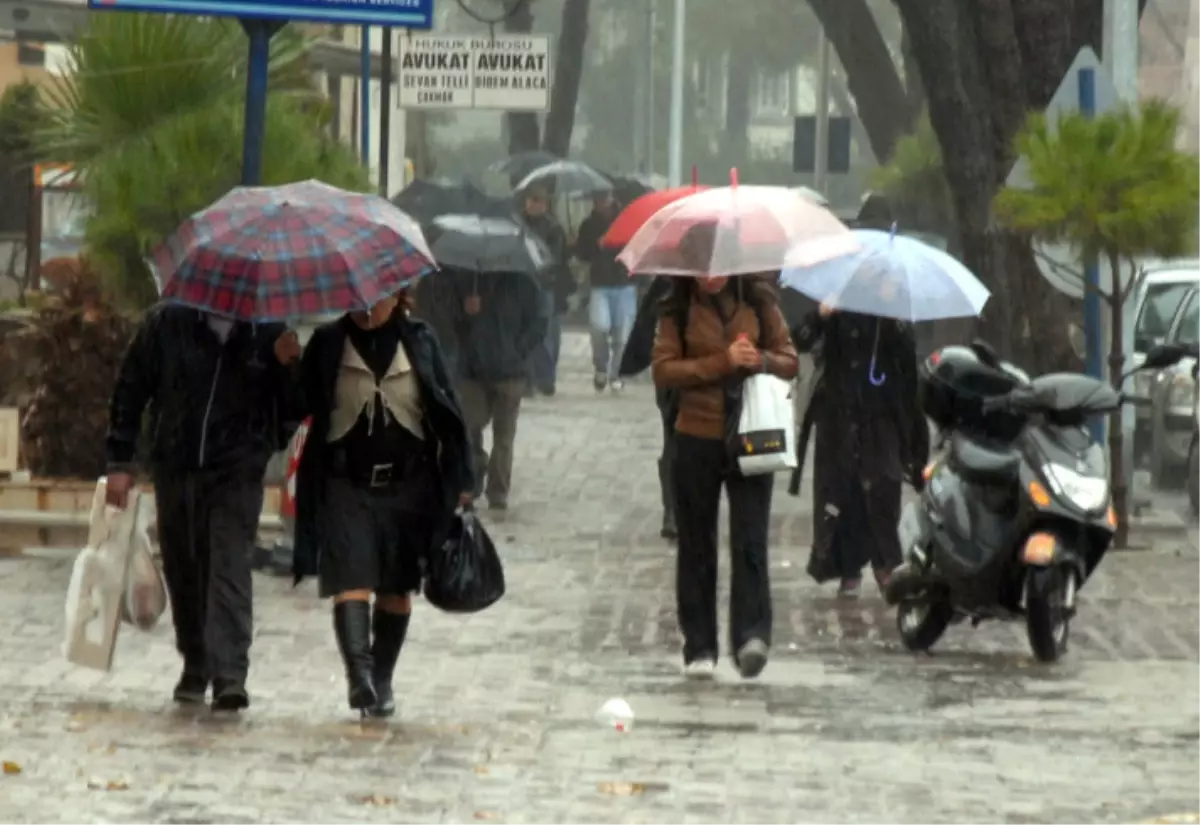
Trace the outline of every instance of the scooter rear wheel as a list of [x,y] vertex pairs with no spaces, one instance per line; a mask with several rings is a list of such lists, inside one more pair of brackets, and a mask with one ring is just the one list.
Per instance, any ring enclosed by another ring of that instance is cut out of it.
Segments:
[[916,599],[904,601],[898,606],[896,618],[897,628],[902,642],[908,650],[916,652],[927,651],[938,642],[953,619],[954,611],[950,602],[939,599],[927,600]]

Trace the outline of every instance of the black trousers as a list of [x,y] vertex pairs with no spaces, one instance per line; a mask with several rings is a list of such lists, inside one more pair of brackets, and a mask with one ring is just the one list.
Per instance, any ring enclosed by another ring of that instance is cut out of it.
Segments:
[[770,474],[748,477],[730,471],[724,440],[699,438],[677,433],[674,437],[674,475],[677,512],[678,546],[676,587],[678,618],[684,638],[684,659],[688,662],[701,658],[715,657],[719,654],[716,599],[718,554],[718,512],[722,485],[728,496],[731,542],[730,640],[734,652],[751,639],[759,639],[770,645],[772,618],[767,541],[773,478]]
[[262,468],[254,466],[183,473],[156,472],[155,477],[157,524],[165,579],[170,597],[177,647],[184,660],[186,670],[215,680],[244,681],[248,673],[253,617],[252,592],[252,567],[253,549],[263,502]]

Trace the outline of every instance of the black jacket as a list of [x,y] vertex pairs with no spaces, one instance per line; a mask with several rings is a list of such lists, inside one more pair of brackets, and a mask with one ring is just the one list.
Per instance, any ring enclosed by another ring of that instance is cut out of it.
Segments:
[[545,242],[551,253],[551,264],[541,272],[541,283],[543,288],[553,293],[556,312],[561,313],[568,309],[568,297],[576,292],[577,287],[568,262],[569,254],[566,234],[563,228],[553,216],[546,214],[535,218],[520,213],[516,219],[522,222],[541,239]]
[[590,265],[590,286],[595,287],[616,287],[633,285],[627,268],[616,259],[621,249],[600,247],[599,241],[615,220],[617,211],[610,215],[601,214],[594,210],[580,225],[574,252],[577,257]]
[[[544,338],[549,320],[537,284],[529,275],[502,273],[481,274],[454,272],[445,274],[444,282],[453,284],[454,294],[452,305],[455,312],[455,336],[459,346],[456,364],[459,376],[469,380],[491,382],[525,378],[527,358]],[[481,311],[475,315],[466,314],[465,305],[471,295],[479,296]]]
[[[328,459],[327,439],[337,379],[347,335],[338,321],[318,327],[306,347],[299,367],[301,412],[313,418],[297,472],[296,507],[293,571],[296,580],[317,574],[321,549],[317,523]],[[420,385],[425,418],[424,427],[437,451],[438,491],[439,511],[434,514],[434,536],[437,541],[449,525],[461,494],[474,488],[470,444],[459,401],[447,372],[443,356],[435,335],[426,323],[397,312],[389,323],[394,323]]]
[[148,313],[125,355],[111,401],[107,453],[110,471],[132,470],[146,407],[150,407],[151,461],[155,468],[171,472],[187,472],[205,468],[258,465],[264,469],[271,455],[285,446],[290,435],[288,410],[289,375],[274,357],[274,342],[285,329],[283,325],[236,323],[224,345],[209,327],[205,313],[181,306],[160,305]]

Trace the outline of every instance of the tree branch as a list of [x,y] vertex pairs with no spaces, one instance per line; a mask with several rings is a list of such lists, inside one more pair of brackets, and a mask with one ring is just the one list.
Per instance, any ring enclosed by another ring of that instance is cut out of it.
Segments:
[[886,163],[890,158],[897,142],[912,131],[917,113],[909,110],[907,93],[889,49],[865,0],[809,0],[810,5],[824,29],[846,72],[848,88],[856,103],[858,113],[867,132],[873,152],[880,163]]

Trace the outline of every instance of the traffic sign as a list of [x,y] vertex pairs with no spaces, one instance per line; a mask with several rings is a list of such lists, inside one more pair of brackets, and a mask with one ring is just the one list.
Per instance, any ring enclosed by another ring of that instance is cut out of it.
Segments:
[[[1093,116],[1107,112],[1119,105],[1120,98],[1110,76],[1093,49],[1088,45],[1080,49],[1044,112],[1049,129],[1053,131],[1062,117],[1089,109],[1088,114]],[[1026,189],[1032,186],[1026,159],[1019,156],[1005,182],[1006,186]],[[1081,92],[1090,81],[1092,98],[1090,107],[1085,107]]]
[[245,19],[290,20],[340,24],[393,26],[414,29],[432,29],[434,0],[334,0],[87,0],[89,9],[139,11],[239,18]]

